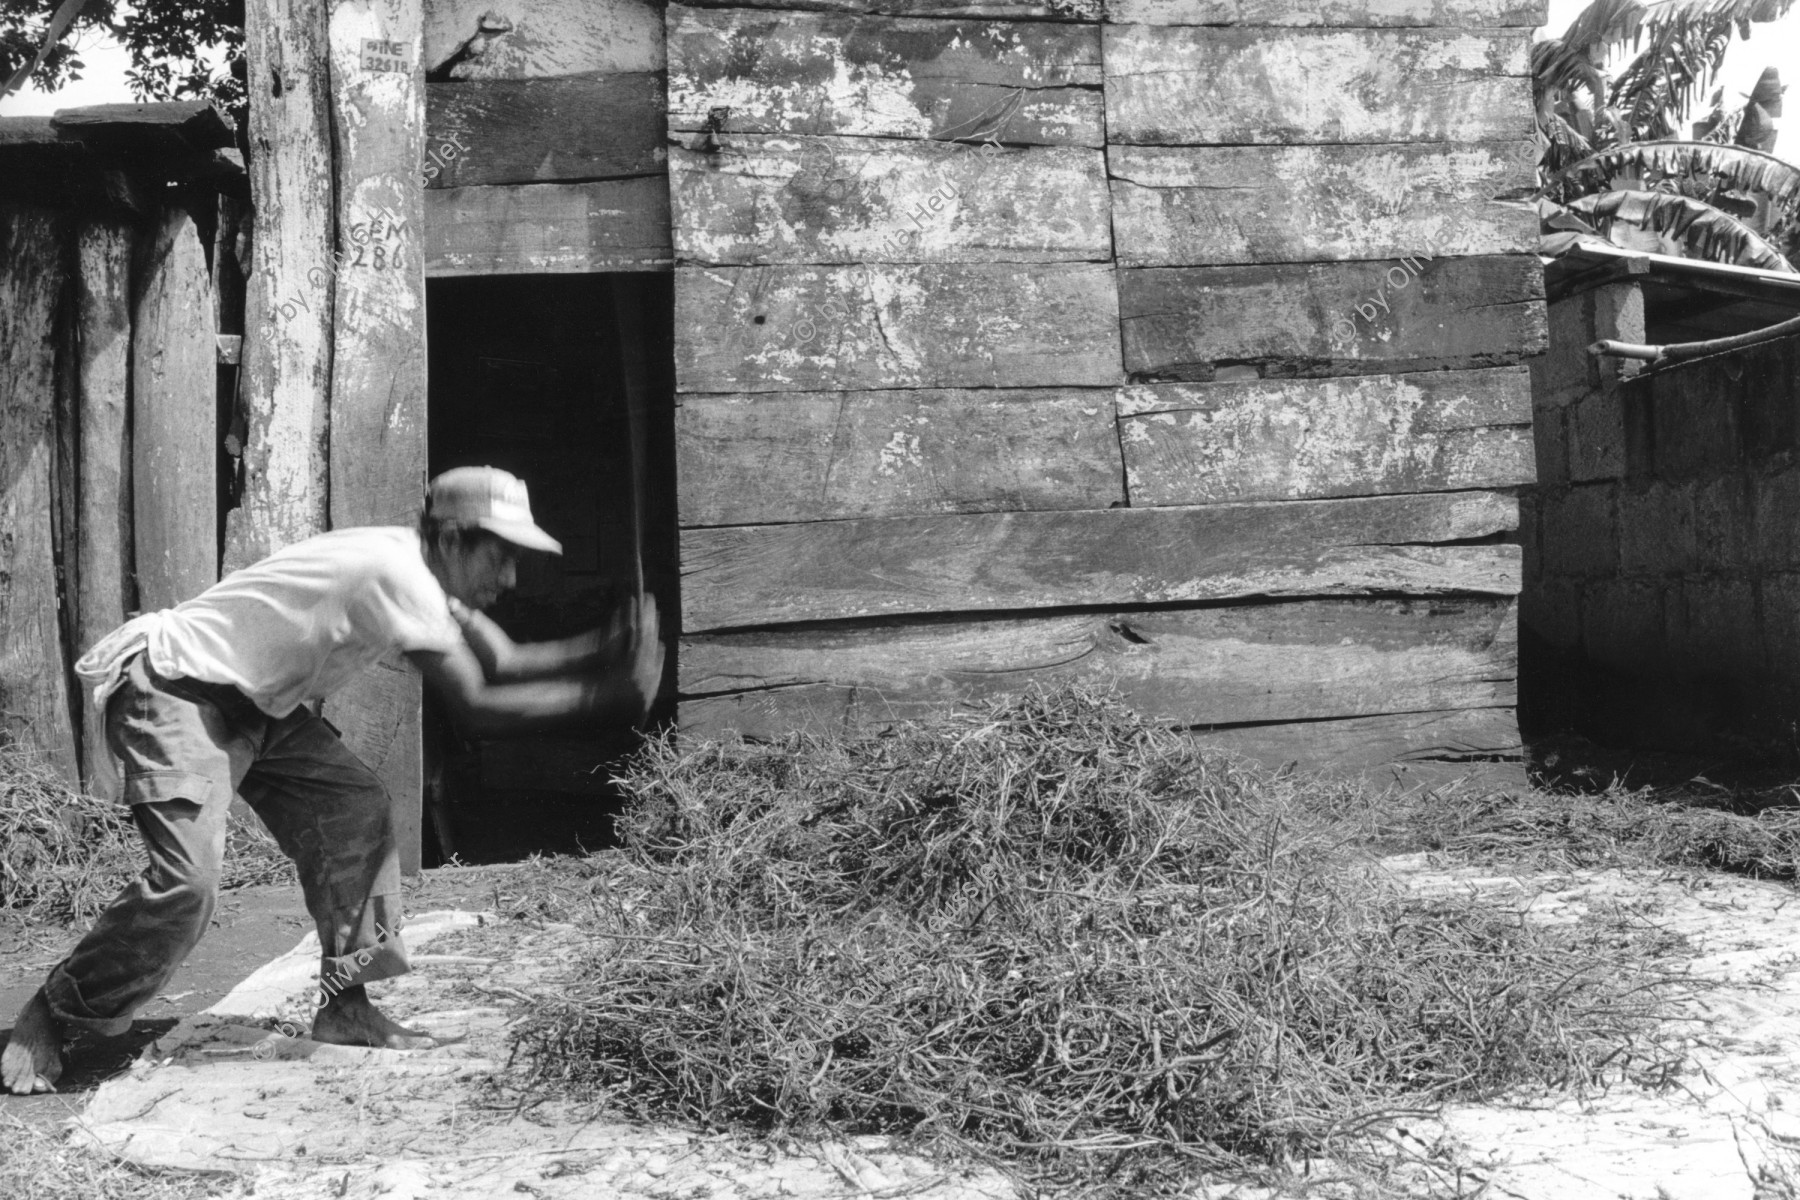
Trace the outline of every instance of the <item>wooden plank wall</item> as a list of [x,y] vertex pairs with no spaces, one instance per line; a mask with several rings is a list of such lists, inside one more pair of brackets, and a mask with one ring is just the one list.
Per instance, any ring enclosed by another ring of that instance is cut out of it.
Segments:
[[170,608],[196,596],[219,579],[217,524],[217,427],[215,305],[204,245],[193,217],[183,208],[169,207],[156,220],[141,270],[132,322],[133,465],[133,524],[138,597],[143,611]]
[[99,720],[75,684],[74,659],[135,611],[172,606],[202,591],[218,579],[219,417],[215,294],[197,211],[217,205],[210,191],[171,192],[171,203],[136,209],[84,195],[55,207],[0,201],[0,513],[0,741],[24,746],[97,796],[116,797],[120,780]]
[[0,205],[0,582],[0,740],[28,746],[69,779],[77,778],[77,745],[70,719],[67,662],[64,656],[52,515],[57,486],[57,316],[65,281],[67,216],[38,206]]
[[708,1],[667,8],[682,567],[681,721],[691,734],[752,733],[889,718],[1054,677],[1113,681],[1144,712],[1269,760],[1360,768],[1400,762],[1414,779],[1516,756],[1517,487],[1532,480],[1528,358],[1542,352],[1545,328],[1533,213],[1504,199],[1528,187],[1535,160],[1527,52],[1543,6],[1531,0],[1341,0],[1305,8],[1255,0],[1121,0],[1088,2]]
[[426,273],[432,276],[668,270],[671,261],[664,136],[665,58],[662,12],[647,0],[426,0],[424,15],[426,106],[424,248]]
[[225,149],[233,140],[229,119],[204,101],[64,109],[48,119],[0,117],[0,742],[33,751],[68,781],[104,798],[117,798],[120,782],[98,715],[78,688],[72,665],[84,651],[138,610],[174,606],[218,579],[222,414],[221,319],[241,330],[242,276],[213,270],[228,236],[218,214],[242,200],[243,173]]
[[[124,621],[127,612],[136,608],[129,411],[132,227],[115,215],[83,219],[78,229],[75,313],[77,360],[74,366],[79,403],[77,562],[71,652],[78,655]],[[83,777],[91,794],[109,799],[118,797],[123,783],[106,741],[103,723],[92,716],[83,697],[79,720]]]

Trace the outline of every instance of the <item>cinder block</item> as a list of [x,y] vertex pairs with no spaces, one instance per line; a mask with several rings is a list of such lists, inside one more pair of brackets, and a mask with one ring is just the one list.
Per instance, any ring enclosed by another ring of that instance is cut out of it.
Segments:
[[1800,468],[1790,464],[1785,469],[1764,475],[1750,475],[1749,482],[1753,532],[1750,564],[1766,570],[1781,570],[1800,566]]
[[1565,426],[1566,409],[1562,407],[1538,407],[1533,411],[1533,435],[1536,457],[1537,483],[1542,486],[1564,485],[1569,482],[1569,466]]
[[1587,578],[1612,576],[1618,572],[1618,545],[1613,484],[1603,483],[1540,492],[1540,538],[1543,574],[1548,578]]
[[1697,559],[1691,486],[1654,483],[1645,488],[1623,488],[1618,492],[1617,504],[1620,574],[1631,578],[1681,573],[1695,569]]
[[1646,482],[1655,477],[1654,446],[1654,405],[1651,381],[1646,378],[1635,381],[1616,390],[1621,409],[1625,455],[1625,477],[1634,483]]
[[[1605,338],[1638,343],[1646,342],[1645,302],[1641,284],[1621,283],[1598,288],[1589,294],[1588,320],[1594,332],[1592,341]],[[1609,390],[1635,377],[1646,368],[1640,360],[1605,357],[1595,360],[1594,386]]]
[[1580,616],[1582,645],[1590,662],[1632,675],[1654,675],[1659,669],[1665,653],[1663,602],[1664,583],[1653,580],[1609,579],[1592,582],[1583,589]]
[[1741,378],[1734,381],[1742,416],[1745,454],[1753,461],[1762,460],[1793,450],[1796,444],[1796,407],[1800,405],[1800,340],[1787,338],[1756,346],[1737,355],[1724,356],[1721,364],[1737,360],[1743,367]]
[[1766,576],[1759,581],[1763,664],[1765,670],[1773,676],[1800,682],[1800,573],[1781,572]]
[[1567,407],[1568,476],[1575,482],[1622,478],[1625,474],[1626,462],[1625,431],[1621,395],[1617,389],[1589,393]]
[[1652,409],[1655,473],[1658,478],[1671,482],[1724,473],[1738,468],[1744,460],[1740,436],[1738,410],[1720,385],[1722,377],[1710,369],[1703,371],[1688,366],[1655,376],[1652,381]]
[[1692,484],[1693,528],[1696,566],[1702,571],[1745,572],[1753,566],[1753,533],[1750,496],[1750,479],[1743,472],[1737,472]]
[[1533,401],[1542,406],[1561,406],[1593,389],[1596,373],[1586,348],[1594,341],[1591,293],[1584,293],[1547,305],[1549,344],[1545,353],[1530,360]]
[[1581,642],[1580,612],[1583,583],[1568,579],[1532,579],[1528,574],[1520,600],[1520,622],[1522,627],[1534,633],[1556,651],[1578,652]]
[[1763,643],[1755,585],[1744,576],[1697,576],[1680,581],[1682,603],[1670,606],[1665,631],[1669,664],[1676,674],[1703,677],[1733,675],[1745,678],[1760,675],[1763,669]]
[[1528,585],[1530,580],[1540,575],[1542,570],[1540,531],[1540,489],[1534,486],[1520,488],[1518,496],[1519,516],[1517,536],[1521,549],[1521,573],[1522,585]]

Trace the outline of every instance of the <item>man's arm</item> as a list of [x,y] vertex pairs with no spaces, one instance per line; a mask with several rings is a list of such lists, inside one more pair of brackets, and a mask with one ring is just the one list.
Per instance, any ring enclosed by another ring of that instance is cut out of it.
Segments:
[[628,647],[634,630],[641,628],[655,613],[653,596],[636,598],[606,624],[568,639],[529,643],[516,643],[488,616],[451,599],[451,611],[488,680],[495,683],[521,682],[603,669],[615,663]]
[[593,721],[638,725],[646,716],[660,685],[664,655],[654,603],[647,601],[640,611],[641,621],[629,631],[625,662],[614,672],[497,683],[472,645],[457,645],[447,652],[413,651],[407,656],[446,702],[458,727],[475,736],[505,735]]

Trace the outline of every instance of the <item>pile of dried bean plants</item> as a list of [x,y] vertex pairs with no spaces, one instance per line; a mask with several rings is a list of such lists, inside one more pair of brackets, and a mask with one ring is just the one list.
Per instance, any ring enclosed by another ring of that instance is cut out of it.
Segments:
[[[146,864],[145,854],[128,805],[99,799],[69,785],[57,771],[39,757],[17,746],[0,745],[0,911],[41,923],[77,924],[92,920]],[[253,816],[241,821],[233,815],[222,888],[292,879],[292,865]]]
[[1522,1087],[1587,1087],[1623,1073],[1667,1073],[1672,1063],[1657,1026],[1670,985],[1652,946],[1613,929],[1539,928],[1477,902],[1412,899],[1345,838],[1366,824],[1368,796],[1353,786],[1253,771],[1143,722],[1106,696],[1042,691],[871,737],[650,747],[628,775],[623,861],[592,876],[591,951],[559,994],[539,998],[516,1034],[531,1085],[605,1101],[643,1116],[763,1129],[905,1134],[924,1147],[997,1156],[1030,1173],[1137,1191],[1191,1181],[1194,1171],[1376,1154],[1376,1131],[1394,1115]]

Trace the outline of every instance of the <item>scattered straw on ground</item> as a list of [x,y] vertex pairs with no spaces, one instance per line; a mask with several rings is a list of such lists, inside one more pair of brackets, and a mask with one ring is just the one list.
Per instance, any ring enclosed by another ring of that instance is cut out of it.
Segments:
[[[68,785],[52,767],[18,747],[0,746],[0,909],[33,921],[72,924],[90,921],[145,864],[144,851],[128,806],[98,799]],[[241,822],[233,817],[222,887],[231,888],[292,878],[292,867],[272,838],[254,818]]]
[[1539,929],[1470,899],[1411,897],[1351,844],[1370,829],[1369,798],[1353,787],[1254,772],[1141,721],[1116,702],[1078,689],[1028,695],[872,737],[651,747],[624,781],[633,798],[621,863],[591,876],[584,928],[596,947],[559,992],[536,1002],[517,1037],[533,1082],[649,1116],[753,1128],[908,1134],[927,1145],[1005,1155],[1029,1171],[1137,1191],[1192,1180],[1194,1171],[1286,1162],[1296,1155],[1378,1155],[1364,1136],[1394,1115],[1525,1086],[1580,1088],[1625,1071],[1662,1078],[1672,1065],[1656,1026],[1671,981],[1654,958],[1667,944],[1583,927]]
[[235,1176],[145,1169],[99,1154],[72,1151],[63,1132],[38,1128],[0,1112],[0,1194],[11,1200],[182,1200],[198,1200],[203,1197],[230,1200],[247,1195],[243,1182]]
[[[1467,788],[1388,801],[1371,810],[1371,833],[1409,849],[1437,851],[1469,863],[1503,863],[1517,868],[1668,867],[1709,869],[1786,882],[1800,878],[1800,810],[1789,793],[1785,805],[1770,804],[1766,797],[1747,801],[1720,787],[1704,798],[1690,791],[1676,797],[1652,788],[1630,790],[1615,785],[1600,793],[1490,792]],[[1740,803],[1752,811],[1736,811]]]

